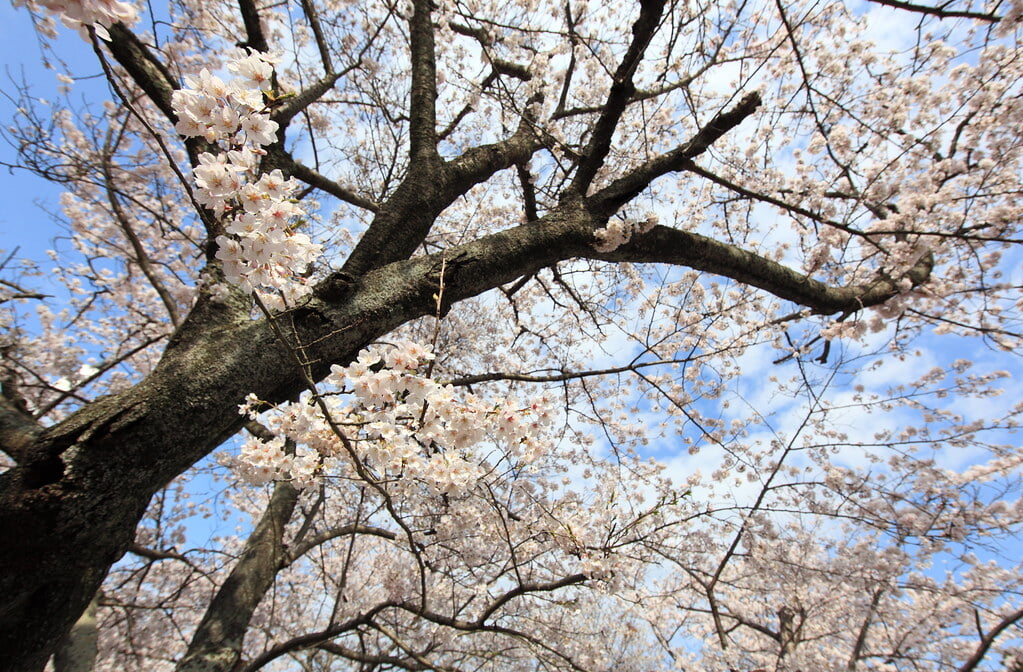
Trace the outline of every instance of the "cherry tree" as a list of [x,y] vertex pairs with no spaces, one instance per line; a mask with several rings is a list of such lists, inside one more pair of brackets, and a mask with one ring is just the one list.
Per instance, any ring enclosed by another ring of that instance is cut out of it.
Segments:
[[[57,221],[65,233],[48,260],[5,255],[0,291],[2,342],[0,522],[0,670],[502,669],[939,670],[1018,669],[1023,580],[1015,539],[1023,519],[1016,351],[1020,351],[1023,80],[1020,2],[609,2],[197,2],[139,5],[113,0],[21,0],[66,96],[42,108],[24,82],[6,91],[17,106],[4,136],[18,152],[10,166],[62,185]],[[60,61],[65,41],[89,45],[91,63]]]

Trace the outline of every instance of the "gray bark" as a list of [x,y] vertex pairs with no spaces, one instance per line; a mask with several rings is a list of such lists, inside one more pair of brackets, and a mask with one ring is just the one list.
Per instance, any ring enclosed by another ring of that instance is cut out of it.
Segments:
[[99,593],[97,593],[89,603],[86,609],[61,641],[54,656],[54,664],[55,672],[90,672],[94,668],[98,650],[98,638],[97,615]]

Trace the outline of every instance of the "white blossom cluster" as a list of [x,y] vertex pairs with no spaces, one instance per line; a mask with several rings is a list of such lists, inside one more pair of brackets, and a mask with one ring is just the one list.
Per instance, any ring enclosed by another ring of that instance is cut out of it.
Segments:
[[[319,396],[331,417],[325,417],[320,406],[308,395],[298,402],[281,405],[271,412],[259,415],[260,402],[253,397],[240,410],[268,426],[277,437],[267,442],[252,437],[244,445],[236,464],[243,479],[257,484],[277,479],[308,487],[323,476],[352,475],[351,460],[357,460],[360,468],[378,482],[391,482],[408,489],[424,483],[433,495],[461,496],[495,469],[523,468],[545,454],[541,433],[552,423],[547,399],[539,398],[525,406],[511,399],[485,401],[474,395],[460,395],[452,385],[443,385],[421,373],[422,367],[434,357],[429,348],[413,342],[367,348],[347,367],[334,366],[325,383],[347,394]],[[294,448],[287,451],[285,438],[293,439]]]
[[263,54],[252,54],[228,63],[227,69],[237,76],[227,82],[204,69],[197,78],[185,78],[186,87],[174,93],[172,103],[178,119],[176,130],[185,137],[201,137],[223,150],[216,154],[202,153],[193,172],[196,201],[225,220],[226,235],[217,236],[217,257],[222,263],[227,280],[248,292],[256,292],[268,306],[279,309],[293,304],[311,291],[303,276],[311,262],[321,254],[322,247],[294,229],[307,213],[290,198],[298,185],[294,179],[285,179],[280,169],[259,175],[259,157],[266,152],[260,148],[275,142],[278,126],[266,111],[262,96],[270,87],[272,64]]
[[628,242],[634,235],[646,233],[658,224],[659,218],[654,214],[649,214],[643,222],[627,219],[622,220],[616,219],[608,222],[605,228],[598,229],[593,233],[596,240],[594,247],[598,252],[606,253],[611,252]]
[[[50,15],[58,17],[65,26],[82,32],[84,38],[87,34],[83,29],[87,26],[92,26],[101,38],[110,39],[105,27],[120,22],[131,25],[137,18],[137,13],[133,4],[116,0],[11,0],[14,7],[27,6],[30,11],[37,12],[44,8]],[[54,32],[52,24],[40,28],[52,36]]]

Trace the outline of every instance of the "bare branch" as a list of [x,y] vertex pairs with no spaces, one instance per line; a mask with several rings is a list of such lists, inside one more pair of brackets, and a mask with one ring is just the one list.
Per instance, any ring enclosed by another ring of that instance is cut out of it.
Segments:
[[635,91],[633,77],[656,30],[665,4],[663,0],[642,0],[640,15],[632,27],[632,42],[615,73],[610,91],[602,113],[594,126],[590,140],[584,152],[571,188],[583,197],[610,150],[611,140],[619,121]]
[[334,181],[311,168],[291,159],[290,155],[286,155],[290,163],[283,165],[291,175],[311,186],[321,190],[347,203],[374,213],[380,210],[380,205],[371,199],[361,196],[350,189]]
[[605,212],[611,213],[643,191],[653,180],[668,173],[684,169],[692,159],[706,151],[713,143],[735,128],[756,111],[761,103],[760,95],[754,92],[744,96],[732,110],[719,112],[686,143],[667,153],[650,160],[614,181],[591,198],[592,202],[599,203]]
[[1023,619],[1023,609],[1020,609],[1007,615],[1000,620],[997,625],[981,638],[981,641],[972,655],[967,659],[965,663],[958,668],[958,672],[972,672],[983,661],[989,650],[999,636],[1008,628]]
[[325,73],[329,73],[334,72],[333,63],[317,10],[310,0],[301,0],[301,5],[312,30],[317,46]]
[[964,10],[953,10],[897,0],[868,0],[874,3],[890,7],[938,17],[943,19],[948,18],[965,18],[988,22],[997,22],[1003,19],[992,12],[976,12]]
[[159,550],[146,547],[136,543],[132,543],[127,549],[130,553],[147,559],[156,561],[161,560],[176,560],[185,562],[190,564],[187,557],[174,551]]
[[304,555],[314,548],[336,538],[353,535],[367,535],[376,536],[391,540],[397,539],[397,535],[393,532],[386,529],[368,525],[344,525],[339,527],[335,527],[305,539],[300,543],[289,549],[285,563],[289,564],[298,558]]
[[178,327],[182,319],[175,300],[155,271],[150,261],[148,253],[134,230],[127,214],[121,206],[116,192],[110,154],[105,152],[102,161],[102,168],[104,179],[104,185],[110,206],[115,218],[130,244],[138,266],[160,298],[174,327]]
[[124,24],[118,23],[110,27],[109,32],[111,39],[107,44],[110,51],[125,70],[169,120],[176,123],[177,119],[171,103],[173,92],[177,87],[176,79],[155,55]]
[[292,638],[270,648],[254,658],[236,672],[255,672],[270,662],[290,652],[311,647],[317,647],[344,633],[354,630],[359,627],[371,623],[377,614],[398,605],[393,602],[384,602],[369,609],[357,616],[323,630]]
[[[842,287],[831,287],[778,263],[731,245],[696,234],[659,226],[648,233],[634,239],[614,252],[597,257],[621,261],[672,263],[725,276],[765,290],[781,298],[789,300],[823,314],[857,310],[882,303],[902,292],[898,278],[879,275],[872,283]],[[906,277],[914,288],[926,281],[932,269],[934,259],[928,254],[922,254],[916,264],[906,272]]]
[[282,128],[287,126],[293,118],[310,105],[318,100],[326,93],[331,90],[343,73],[328,73],[321,78],[303,90],[284,99],[282,103],[275,107],[271,113],[271,118],[279,124]]

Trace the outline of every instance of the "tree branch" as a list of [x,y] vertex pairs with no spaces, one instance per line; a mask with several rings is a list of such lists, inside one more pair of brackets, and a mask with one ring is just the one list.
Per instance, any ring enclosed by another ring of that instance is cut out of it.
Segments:
[[279,124],[282,129],[286,127],[293,118],[331,89],[343,73],[331,73],[327,74],[303,90],[288,98],[271,112],[271,118]]
[[474,147],[448,162],[451,176],[451,183],[459,196],[465,193],[474,186],[485,181],[498,172],[516,165],[522,164],[543,146],[535,134],[529,119],[523,119],[513,135],[497,143]]
[[176,79],[152,52],[122,23],[116,23],[108,29],[111,40],[105,44],[118,62],[168,119],[173,122],[178,121],[172,106],[172,95],[177,86]]
[[574,574],[546,583],[523,583],[499,596],[482,612],[475,622],[475,626],[482,626],[493,614],[510,601],[520,596],[536,592],[549,592],[586,581],[588,577],[583,574]]
[[277,658],[290,652],[318,646],[340,635],[372,622],[376,615],[384,610],[398,605],[394,602],[385,602],[379,604],[360,615],[320,631],[295,637],[274,646],[254,658],[236,672],[255,672]]
[[431,0],[413,0],[413,14],[410,20],[411,81],[410,102],[410,155],[415,166],[415,158],[432,164],[438,158],[436,144],[436,63],[434,49],[434,29],[431,16]]
[[285,556],[283,533],[291,517],[301,491],[288,482],[277,482],[267,507],[251,535],[247,539],[240,558],[212,600],[192,638],[187,651],[176,667],[177,672],[226,672],[233,669],[240,657],[243,639],[255,610],[272,584]]
[[150,261],[148,253],[132,226],[127,214],[122,207],[115,191],[111,157],[109,152],[103,152],[101,169],[104,179],[103,183],[113,215],[128,241],[135,255],[136,263],[159,297],[165,308],[172,325],[176,328],[181,324],[181,317],[175,300],[157,274]]
[[334,72],[333,64],[327,42],[317,11],[310,0],[301,0],[301,5],[306,16],[315,39],[325,73],[330,73]]
[[[630,241],[614,252],[594,256],[611,261],[652,262],[679,265],[724,276],[765,290],[779,297],[809,308],[818,313],[831,314],[843,311],[855,311],[885,302],[902,291],[899,286],[899,277],[893,278],[882,274],[870,283],[841,287],[832,287],[764,257],[729,244],[700,235],[658,225],[651,231]],[[933,265],[932,255],[924,254],[906,274],[914,288],[928,279]]]
[[244,46],[247,46],[259,52],[264,53],[269,52],[269,47],[264,34],[260,20],[258,10],[253,0],[238,0],[239,9],[242,17],[246,32],[247,38]]
[[344,536],[363,534],[377,536],[391,540],[397,539],[397,535],[390,530],[368,525],[345,525],[333,528],[308,538],[288,551],[285,562],[289,564],[307,553],[314,548],[333,539]]
[[289,163],[282,167],[294,177],[343,201],[360,208],[376,213],[380,209],[380,205],[371,199],[362,196],[323,175],[312,168],[293,160],[289,154],[285,155]]
[[1023,609],[1019,609],[1003,618],[991,631],[981,638],[981,641],[974,653],[959,667],[957,672],[971,672],[982,662],[988,651],[1000,634],[1010,626],[1023,619]]
[[615,72],[612,84],[603,112],[596,122],[589,142],[582,154],[575,177],[570,188],[581,196],[585,196],[587,190],[610,150],[611,140],[619,121],[635,91],[633,77],[659,24],[665,0],[641,0],[640,15],[632,27],[633,38],[628,50]]
[[156,561],[161,560],[177,560],[191,564],[185,556],[177,552],[160,550],[149,548],[133,542],[128,548],[127,551],[137,556]]
[[493,144],[475,147],[446,163],[434,164],[430,171],[412,170],[388,201],[376,210],[376,216],[341,269],[350,276],[359,276],[372,269],[409,258],[427,236],[437,216],[455,200],[499,171],[528,160],[541,145],[534,135],[528,119],[524,119],[512,137]]
[[992,12],[975,12],[963,10],[948,10],[941,7],[936,7],[907,2],[900,0],[868,0],[874,3],[890,7],[943,18],[965,18],[988,22],[997,22],[1003,19]]
[[[487,52],[487,60],[491,64],[494,73],[509,76],[527,82],[533,78],[528,66],[503,60]],[[448,26],[456,33],[475,39],[484,50],[492,46],[493,41],[484,29],[471,27],[460,23],[452,22]],[[482,88],[486,88],[486,82]]]
[[316,648],[347,659],[373,666],[372,669],[388,666],[409,670],[436,670],[432,665],[422,664],[415,661],[383,654],[370,654],[352,649],[333,642],[324,642],[316,645]]
[[730,110],[719,112],[686,143],[667,153],[656,157],[636,168],[592,196],[591,201],[601,204],[601,209],[609,215],[640,193],[655,179],[668,173],[684,169],[692,159],[703,153],[716,141],[735,128],[755,112],[761,103],[760,94],[753,92],[743,97],[735,107]]

